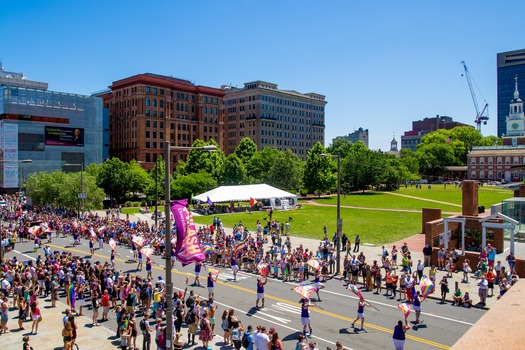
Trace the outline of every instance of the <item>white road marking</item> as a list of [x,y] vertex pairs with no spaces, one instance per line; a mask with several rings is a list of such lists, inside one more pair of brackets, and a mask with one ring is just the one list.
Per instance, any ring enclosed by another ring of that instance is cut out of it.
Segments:
[[12,251],[18,254],[28,258],[32,260],[36,260],[36,258],[32,257],[21,252],[16,250],[14,250]]
[[288,312],[294,313],[295,314],[299,314],[301,313],[301,309],[299,307],[285,303],[279,302],[276,303],[271,305],[271,308],[273,308],[277,310],[278,311],[282,310]]
[[[449,321],[463,324],[471,326],[475,325],[474,324],[469,322],[459,320],[447,317],[437,315],[429,313],[421,312],[422,315],[425,315]],[[353,299],[358,300],[358,297],[356,296],[345,294],[335,292],[327,290],[328,289],[324,289],[323,288],[322,293],[327,293],[336,295]],[[375,305],[379,305],[395,309],[397,309],[397,306],[377,301],[373,301],[371,302]]]
[[[276,321],[274,321],[260,316],[261,312],[259,310],[258,312],[254,314],[250,314],[246,311],[226,304],[215,301],[216,303],[225,307],[226,308],[232,308],[236,310],[241,313],[245,314],[250,317],[253,317],[258,318],[266,322],[271,323]],[[288,326],[284,324],[279,324],[280,327],[290,330],[297,333],[302,333],[302,329],[296,329],[292,327]],[[312,335],[310,339],[313,338],[317,339],[326,343],[333,345],[336,343],[317,336],[316,335]],[[185,291],[183,289],[176,287],[173,288],[179,290],[181,291]],[[345,347],[349,350],[354,350],[353,348]]]

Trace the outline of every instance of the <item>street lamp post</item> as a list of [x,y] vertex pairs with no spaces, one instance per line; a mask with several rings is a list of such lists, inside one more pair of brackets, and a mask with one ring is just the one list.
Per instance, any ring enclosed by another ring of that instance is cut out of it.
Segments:
[[200,147],[193,147],[171,146],[169,141],[165,141],[164,145],[165,169],[165,254],[166,274],[165,278],[166,286],[166,299],[167,303],[166,312],[166,350],[173,350],[173,287],[171,271],[171,220],[170,215],[171,209],[170,186],[170,150],[186,150],[188,151],[196,149],[204,150],[210,152],[217,150],[217,147],[213,145],[209,145]]
[[155,228],[157,231],[158,233],[158,162],[156,159],[155,164]]
[[330,155],[332,154],[320,154],[321,157],[337,157],[337,223],[336,246],[336,275],[340,275],[341,265],[341,258],[340,254],[341,248],[342,224],[342,219],[340,213],[340,206],[341,208],[340,201],[341,184],[340,173],[340,160],[341,156],[340,153]]
[[[0,262],[4,261],[3,260],[3,254],[4,248],[2,244],[3,240],[3,220],[2,222],[3,214],[3,210],[0,216]],[[2,159],[1,161],[0,159],[0,163],[24,163],[24,164],[28,163],[32,163],[32,159],[18,160],[8,160]],[[19,188],[21,189],[21,184],[19,184]]]
[[83,178],[84,166],[84,162],[80,162],[82,163],[70,164],[72,163],[66,163],[65,166],[79,166],[81,170],[81,192],[78,196],[79,199],[81,199],[81,205],[82,217],[84,216],[85,210],[85,200],[86,196],[84,190],[84,182]]

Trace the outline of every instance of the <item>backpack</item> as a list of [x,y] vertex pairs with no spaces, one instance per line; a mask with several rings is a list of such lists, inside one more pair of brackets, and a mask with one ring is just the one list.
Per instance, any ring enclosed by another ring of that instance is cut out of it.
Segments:
[[194,303],[194,298],[190,296],[186,301],[186,305],[188,308],[191,307]]
[[247,348],[249,347],[250,343],[248,337],[246,333],[245,332],[242,338],[242,347],[246,349]]
[[194,313],[195,312],[191,311],[187,313],[184,320],[187,325],[193,324],[195,321]]
[[141,300],[147,300],[149,296],[148,294],[147,287],[143,287],[140,292],[140,296]]
[[139,324],[140,329],[141,331],[145,331],[146,330],[145,319],[142,319]]

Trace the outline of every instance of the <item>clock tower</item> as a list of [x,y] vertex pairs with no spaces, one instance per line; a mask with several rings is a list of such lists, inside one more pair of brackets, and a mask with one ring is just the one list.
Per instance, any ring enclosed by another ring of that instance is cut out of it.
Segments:
[[510,105],[509,113],[506,119],[507,132],[505,136],[510,137],[521,136],[525,136],[525,114],[523,109],[524,105],[523,101],[519,98],[518,83],[518,79],[516,75],[515,80],[515,85],[514,98],[511,100]]

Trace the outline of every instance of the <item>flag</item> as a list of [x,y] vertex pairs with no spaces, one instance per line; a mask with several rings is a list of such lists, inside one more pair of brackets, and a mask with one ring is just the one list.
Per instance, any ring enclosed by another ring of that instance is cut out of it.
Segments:
[[357,296],[360,298],[364,299],[364,297],[361,292],[359,288],[355,285],[348,284],[347,289],[348,289],[352,292]]
[[240,250],[242,250],[246,245],[246,241],[244,240],[243,240],[239,241],[239,242],[235,244],[234,248],[234,252],[236,253]]
[[68,289],[67,294],[67,305],[72,306],[72,308],[74,308],[76,300],[76,294],[74,284],[71,284]]
[[116,251],[116,242],[112,237],[109,241],[109,244],[113,251]]
[[426,298],[432,293],[434,292],[435,288],[434,284],[430,279],[429,277],[425,276],[424,275],[420,282],[421,294]]
[[250,206],[253,206],[257,204],[258,202],[258,201],[251,197],[250,198]]
[[92,238],[96,238],[96,233],[94,231],[92,227],[89,229],[89,232]]
[[147,257],[148,258],[150,258],[154,251],[150,246],[143,246],[145,247],[141,248],[141,253]]
[[183,265],[187,265],[193,262],[197,262],[206,260],[206,258],[200,247],[197,233],[192,215],[187,207],[188,201],[186,200],[173,201],[171,205],[171,210],[175,219],[177,231],[176,235],[177,237],[175,254],[177,258]]
[[214,204],[209,197],[208,195],[207,197],[207,201],[206,199],[207,204],[212,205]]
[[40,232],[41,228],[40,226],[33,226],[29,228],[28,231],[31,235],[35,236]]
[[140,247],[144,246],[144,238],[140,236],[136,235],[135,234],[132,238],[132,242],[136,244],[136,245]]
[[215,253],[215,250],[211,245],[207,244],[205,245],[203,245],[202,248],[205,254],[208,255]]
[[301,285],[292,287],[292,290],[299,294],[303,297],[307,299],[310,299],[310,296],[312,292],[316,290],[314,286],[312,285],[301,284]]
[[212,273],[212,276],[213,274],[215,278],[219,278],[218,277],[220,271],[217,269],[213,269],[212,267],[208,266],[207,268],[208,272]]
[[257,265],[258,272],[262,275],[262,276],[267,277],[267,276],[269,272],[269,265],[266,263],[262,262]]
[[403,313],[406,320],[411,312],[410,307],[407,303],[400,303],[399,305],[398,303],[398,308],[403,311]]
[[320,270],[321,267],[318,260],[313,259],[309,259],[311,260],[308,260],[307,264],[316,270]]

